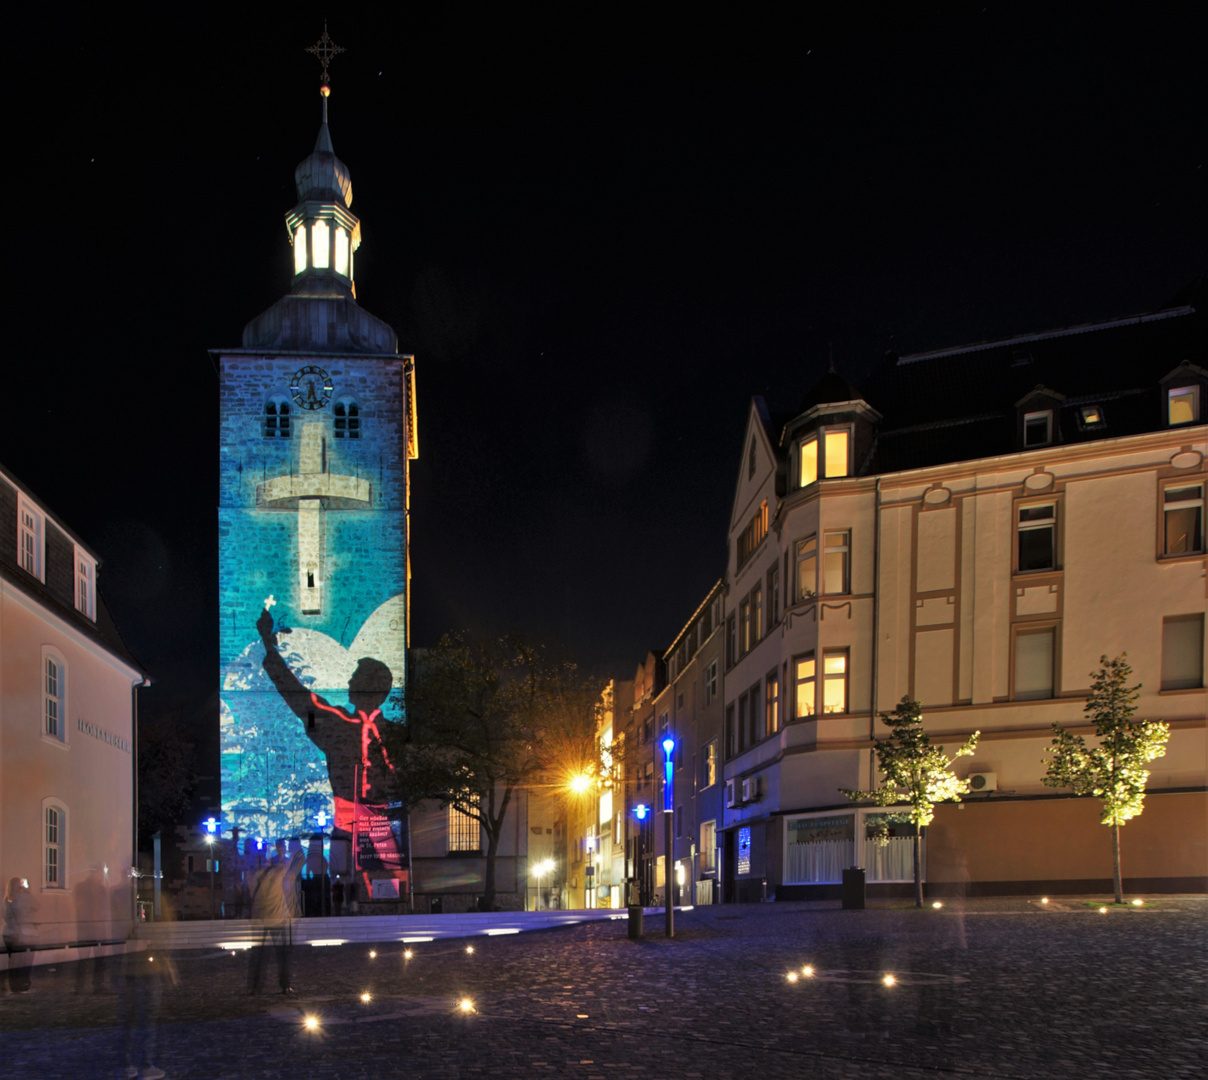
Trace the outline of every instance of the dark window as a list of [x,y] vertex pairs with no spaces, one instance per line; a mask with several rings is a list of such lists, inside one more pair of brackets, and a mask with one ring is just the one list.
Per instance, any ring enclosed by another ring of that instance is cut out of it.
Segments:
[[1178,555],[1201,552],[1203,548],[1203,484],[1176,487],[1171,486],[1164,489],[1163,518],[1163,555]]
[[1029,448],[1048,445],[1052,440],[1052,411],[1044,411],[1025,414],[1024,421],[1024,446]]
[[334,407],[334,433],[336,438],[359,439],[361,431],[361,420],[358,405],[354,402],[337,402]]
[[281,400],[274,400],[266,403],[265,407],[263,435],[267,438],[279,437],[284,438],[289,438],[291,434],[290,407],[287,401]]
[[735,739],[735,708],[733,704],[726,706],[725,721],[725,755],[727,760],[733,758],[736,750]]
[[1018,516],[1018,570],[1022,572],[1054,569],[1056,565],[1055,555],[1056,545],[1056,507],[1052,503],[1019,508]]

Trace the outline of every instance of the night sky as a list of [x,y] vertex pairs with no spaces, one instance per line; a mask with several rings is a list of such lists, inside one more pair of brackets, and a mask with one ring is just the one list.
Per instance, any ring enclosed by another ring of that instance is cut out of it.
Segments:
[[[1044,12],[997,4],[846,5],[843,19],[685,5],[679,21],[655,22],[640,9],[559,6],[484,23],[469,9],[412,4],[383,19],[364,6],[327,11],[331,36],[348,51],[332,63],[331,130],[336,152],[350,167],[364,239],[356,263],[359,302],[398,329],[401,349],[417,354],[419,461],[413,466],[413,645],[432,645],[446,630],[513,631],[555,643],[590,670],[627,679],[650,647],[666,647],[724,568],[726,532],[750,396],[763,393],[773,410],[792,406],[833,360],[857,385],[877,358],[1156,309],[1206,267],[1205,27],[1201,5],[1056,5]],[[135,20],[124,14],[26,16],[7,36],[7,402],[0,460],[101,555],[101,588],[129,646],[155,679],[140,707],[217,729],[217,379],[206,349],[239,346],[243,325],[289,289],[292,259],[282,217],[294,204],[293,166],[310,152],[319,125],[318,64],[302,50],[322,32],[324,8],[301,4]]]

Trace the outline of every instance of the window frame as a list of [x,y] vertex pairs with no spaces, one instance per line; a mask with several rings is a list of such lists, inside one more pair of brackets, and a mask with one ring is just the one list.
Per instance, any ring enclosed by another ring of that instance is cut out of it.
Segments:
[[[70,891],[68,881],[68,837],[69,817],[67,805],[59,798],[47,797],[42,800],[39,822],[39,844],[41,871],[41,890],[59,893]],[[52,827],[55,831],[53,841],[50,832]],[[54,870],[53,879],[51,874],[52,862]],[[56,817],[52,826],[52,814]]]
[[[22,492],[18,492],[17,538],[16,562],[19,567],[41,582],[45,583],[45,550],[46,514]],[[29,562],[25,561],[28,547]],[[28,546],[26,542],[27,536],[29,540]]]
[[[1201,418],[1201,387],[1195,383],[1174,387],[1168,387],[1166,393],[1165,423],[1168,428],[1182,427],[1199,423]],[[1177,421],[1171,419],[1172,406],[1176,397],[1190,396],[1192,415],[1190,419]]]
[[780,678],[779,667],[770,670],[764,677],[764,738],[776,735],[782,728],[781,718]]
[[[1161,665],[1160,692],[1172,693],[1203,690],[1205,684],[1204,679],[1205,670],[1204,653],[1205,629],[1205,617],[1203,612],[1197,613],[1164,616],[1162,620]],[[1186,677],[1179,680],[1177,685],[1167,685],[1168,635],[1168,628],[1174,625],[1194,625],[1198,628],[1199,652],[1198,656],[1199,670],[1193,681],[1188,681]]]
[[[1023,449],[1028,450],[1050,446],[1053,442],[1054,418],[1052,409],[1040,409],[1024,413],[1022,420]],[[1043,441],[1029,441],[1029,421],[1043,420],[1044,424]]]
[[[844,716],[849,714],[851,701],[850,692],[850,646],[822,649],[821,691],[822,695],[822,716]],[[843,706],[842,710],[833,710],[828,707],[828,687],[835,683],[840,683],[842,687]],[[833,658],[842,658],[844,668],[839,676],[833,675],[827,671],[827,660]]]
[[[852,473],[852,454],[853,432],[852,425],[834,425],[819,429],[821,434],[820,445],[823,455],[823,460],[819,471],[822,479],[840,479],[850,477]],[[831,456],[829,444],[830,437],[842,435],[844,439],[844,458],[842,472],[831,472]]]
[[718,771],[718,755],[719,749],[717,737],[703,745],[701,755],[700,790],[706,790],[717,783]]
[[[716,873],[717,867],[717,822],[715,818],[699,823],[699,836],[702,873]],[[706,844],[706,834],[710,839],[710,843]]]
[[333,405],[332,415],[333,419],[333,438],[338,439],[345,439],[349,441],[356,441],[361,439],[363,431],[363,411],[358,400],[350,396],[344,396],[337,400]]
[[[1176,560],[1188,558],[1201,558],[1205,552],[1205,521],[1208,509],[1205,500],[1205,495],[1208,490],[1208,479],[1200,474],[1186,477],[1170,477],[1162,479],[1159,484],[1158,519],[1158,559],[1163,560]],[[1198,508],[1199,512],[1199,545],[1184,552],[1169,552],[1168,515],[1172,509],[1185,509],[1196,504],[1196,500],[1184,500],[1176,507],[1167,507],[1167,492],[1171,490],[1199,488]]]
[[[482,825],[478,819],[451,803],[447,808],[446,826],[447,830],[447,854],[452,856],[457,855],[477,855],[482,853]],[[466,846],[472,838],[477,843],[472,847]],[[480,801],[476,798],[475,803],[480,805]]]
[[707,708],[718,696],[718,662],[716,658],[703,667],[703,706]]
[[780,623],[780,567],[778,558],[771,565],[766,575],[767,603],[767,617],[766,624],[769,631]]
[[[795,542],[793,550],[793,593],[794,603],[800,603],[815,599],[818,595],[818,533],[813,533]],[[802,562],[812,562],[813,568],[812,575],[813,589],[801,589]],[[808,554],[803,559],[803,551],[807,550],[807,545],[812,545],[812,554]]]
[[[64,747],[68,744],[68,665],[61,652],[55,647],[43,645],[40,651],[39,686],[39,722],[41,738],[46,742]],[[49,731],[49,706],[52,700],[55,704],[57,733]],[[56,692],[52,698],[48,683],[50,678],[48,667],[52,662],[55,666]]]
[[287,396],[278,394],[266,398],[262,415],[262,438],[279,438],[287,440],[292,439],[292,414],[290,401]]
[[[1060,676],[1059,655],[1060,644],[1059,623],[1054,621],[1016,623],[1012,627],[1010,663],[1010,675],[1009,692],[1011,701],[1041,701],[1054,700],[1059,697]],[[1048,633],[1051,644],[1050,661],[1051,687],[1049,695],[1033,694],[1029,693],[1021,697],[1018,688],[1018,676],[1019,672],[1018,655],[1020,638],[1028,636],[1038,636]]]
[[[1051,493],[1044,498],[1022,498],[1015,501],[1013,509],[1013,572],[1017,575],[1025,575],[1049,573],[1061,570],[1060,540],[1061,512],[1061,499]],[[1051,530],[1052,541],[1051,550],[1052,556],[1049,566],[1023,568],[1021,544],[1023,532],[1039,531],[1045,528]],[[1039,520],[1025,524],[1020,520],[1024,512],[1046,506],[1052,506],[1051,519]]]
[[[821,574],[822,595],[831,596],[840,596],[851,595],[852,529],[823,531]],[[832,552],[842,554],[842,590],[835,592],[827,587],[828,572],[826,562]],[[832,545],[831,537],[843,537],[842,543]]]
[[[791,666],[793,697],[793,719],[805,719],[817,717],[818,672],[816,649],[794,655],[791,660]],[[806,683],[812,688],[809,697],[810,711],[801,713],[800,706],[802,701],[801,688]],[[813,664],[813,671],[804,678],[800,673],[800,665],[807,662]]]
[[74,587],[74,603],[76,610],[94,622],[96,618],[96,560],[78,545],[73,545]]

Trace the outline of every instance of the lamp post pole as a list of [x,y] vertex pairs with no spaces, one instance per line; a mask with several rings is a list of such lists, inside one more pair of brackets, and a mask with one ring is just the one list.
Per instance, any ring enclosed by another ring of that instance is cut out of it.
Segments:
[[665,908],[665,937],[674,938],[674,905],[672,889],[673,874],[673,755],[675,744],[673,739],[669,737],[664,739],[662,744],[665,754],[664,819],[664,868],[665,888],[664,892]]

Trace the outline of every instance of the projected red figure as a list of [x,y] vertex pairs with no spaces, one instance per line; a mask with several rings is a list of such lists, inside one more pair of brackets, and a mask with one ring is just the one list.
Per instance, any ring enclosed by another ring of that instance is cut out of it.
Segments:
[[373,658],[361,658],[348,683],[349,709],[337,707],[304,686],[279,653],[277,636],[289,629],[274,626],[274,620],[266,608],[255,624],[265,648],[263,666],[286,705],[304,723],[307,735],[325,757],[334,798],[336,829],[352,833],[355,819],[361,869],[403,870],[406,866],[390,817],[389,800],[396,794],[391,781],[393,770],[381,740],[377,722],[382,717],[381,707],[393,685],[392,673],[387,665]]

